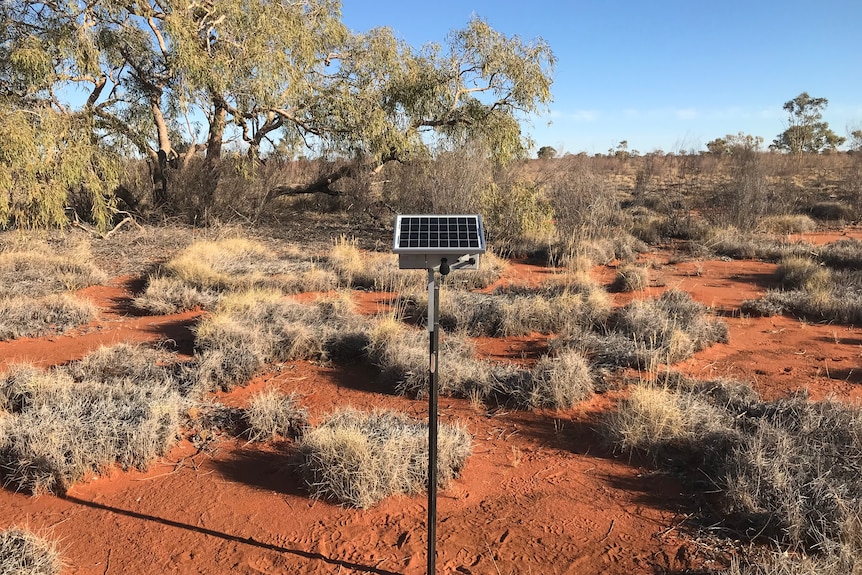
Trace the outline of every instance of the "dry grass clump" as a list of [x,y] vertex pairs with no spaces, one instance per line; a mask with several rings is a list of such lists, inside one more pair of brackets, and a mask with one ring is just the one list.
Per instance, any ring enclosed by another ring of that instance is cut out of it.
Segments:
[[850,406],[834,400],[812,402],[800,396],[773,402],[755,403],[735,407],[733,413],[747,432],[729,455],[725,479],[729,513],[741,515],[745,521],[762,530],[765,536],[774,538],[794,547],[825,550],[853,539],[862,513],[858,495],[862,489],[862,412],[858,406]]
[[665,292],[657,299],[635,300],[612,313],[605,329],[597,331],[578,329],[563,335],[551,342],[553,349],[572,348],[578,349],[595,364],[614,368],[627,366],[632,367],[651,368],[661,363],[670,365],[691,356],[695,352],[717,343],[727,341],[727,326],[723,321],[709,316],[706,307],[692,299],[688,293],[672,289]]
[[225,297],[214,313],[204,318],[196,328],[196,346],[201,377],[214,389],[219,388],[226,390],[245,383],[266,363],[302,359],[322,361],[347,361],[363,358],[368,341],[365,322],[355,312],[349,294],[321,298],[310,305],[283,298],[278,292],[263,290],[250,290]]
[[[337,241],[328,255],[327,262],[341,279],[343,286],[356,288],[395,292],[408,292],[419,291],[427,287],[427,273],[423,270],[401,270],[398,266],[398,259],[397,255],[360,251],[355,240],[348,240],[343,237]],[[479,269],[453,273],[439,278],[442,285],[448,288],[468,290],[485,288],[499,280],[508,265],[508,261],[499,257],[490,250],[480,256],[481,264]]]
[[134,300],[134,305],[138,308],[156,315],[165,315],[198,309],[213,309],[221,294],[215,289],[202,289],[189,284],[177,278],[153,276],[149,278],[145,291]]
[[648,271],[644,266],[632,265],[623,265],[618,270],[613,284],[613,288],[621,292],[628,292],[641,291],[648,287],[650,280]]
[[722,575],[857,575],[859,571],[858,553],[853,551],[851,555],[830,553],[816,556],[809,556],[803,553],[791,553],[780,551],[775,551],[764,557],[759,552],[756,557],[741,559],[737,558],[731,561],[729,568],[721,572]]
[[847,238],[821,246],[817,253],[818,259],[828,266],[835,268],[862,269],[862,241],[854,238]]
[[5,298],[0,298],[0,340],[7,340],[22,337],[39,337],[52,333],[60,333],[89,322],[96,317],[98,309],[92,302],[67,293],[50,295],[37,298],[21,296]]
[[0,298],[5,298],[25,296],[32,298],[73,291],[106,281],[107,276],[92,263],[90,254],[85,245],[80,244],[69,253],[58,254],[47,248],[43,250],[10,251],[0,252]]
[[359,249],[356,239],[348,239],[342,235],[334,244],[327,255],[326,263],[340,279],[342,286],[350,288],[369,289],[380,291],[401,291],[409,289],[419,289],[424,283],[425,276],[415,271],[399,269],[397,256],[393,254],[365,252]]
[[757,226],[757,230],[767,233],[776,234],[796,234],[810,232],[817,229],[817,223],[807,215],[799,214],[785,214],[783,215],[773,215],[762,217]]
[[790,290],[795,289],[801,289],[807,291],[820,291],[829,289],[831,282],[830,270],[807,257],[801,256],[791,256],[782,259],[779,263],[776,274],[783,287]]
[[245,410],[245,418],[248,424],[248,433],[250,441],[265,441],[280,437],[297,437],[308,423],[308,415],[306,410],[298,405],[296,394],[285,394],[275,389],[269,389],[254,394],[249,401],[249,405]]
[[759,259],[767,261],[777,261],[784,257],[796,255],[803,255],[816,252],[816,248],[807,242],[793,242],[758,236],[742,232],[734,228],[723,228],[721,229],[714,229],[705,241],[705,246],[711,253],[736,259]]
[[[588,362],[580,353],[574,350],[564,350],[554,357],[548,356],[542,357],[532,371],[504,364],[497,364],[476,358],[474,346],[470,340],[459,334],[450,334],[441,339],[438,379],[440,395],[468,398],[474,401],[508,403],[519,408],[530,409],[543,407],[554,408],[568,408],[594,392],[594,382]],[[420,397],[428,393],[429,377],[428,332],[409,328],[395,318],[387,317],[378,321],[369,333],[368,358],[380,369],[382,382],[399,394]]]
[[0,575],[57,575],[62,569],[63,565],[56,543],[39,536],[28,530],[13,526],[0,532]]
[[310,291],[327,291],[335,288],[338,281],[336,275],[303,256],[298,249],[289,247],[278,252],[259,242],[242,238],[213,241],[199,241],[188,247],[166,263],[148,279],[148,288],[134,301],[138,307],[156,313],[174,313],[201,307],[211,307],[226,292],[254,289],[274,289],[286,294]]
[[732,439],[734,434],[729,425],[730,416],[704,399],[701,395],[691,390],[685,391],[674,389],[660,383],[645,382],[633,387],[628,398],[622,401],[617,410],[607,415],[604,422],[609,440],[618,448],[628,452],[636,452],[647,456],[657,465],[678,470],[688,465],[700,466],[705,458],[712,457],[717,449],[726,449],[726,443]]
[[493,284],[499,280],[509,265],[508,260],[502,258],[497,255],[490,249],[480,256],[480,266],[478,270],[474,270],[452,273],[444,279],[444,285],[450,287],[468,290],[477,289],[483,289]]
[[[359,508],[367,508],[387,497],[398,494],[414,494],[426,488],[428,483],[428,424],[393,411],[376,411],[369,413],[348,409],[333,414],[321,424],[306,431],[299,441],[301,471],[313,497],[330,499]],[[462,425],[441,423],[438,430],[438,485],[444,489],[459,474],[472,450],[471,438]]]
[[828,321],[851,325],[862,325],[862,294],[858,291],[837,291],[828,289],[814,292],[799,290],[782,291],[772,290],[766,293],[764,297],[757,300],[745,300],[741,307],[741,312],[753,315],[768,316],[786,313],[794,314],[817,321]]
[[36,494],[46,491],[63,494],[72,484],[115,464],[145,469],[154,458],[164,453],[175,442],[183,399],[177,391],[165,383],[123,379],[106,383],[94,381],[76,382],[70,374],[60,369],[46,372],[22,370],[7,378],[6,403],[14,407],[5,423],[6,439],[0,457],[0,472],[6,485]]
[[538,361],[532,372],[528,386],[517,393],[524,405],[530,408],[545,408],[562,409],[570,407],[594,394],[594,379],[588,362],[577,350],[563,350],[558,356],[545,356]]
[[833,269],[819,264],[811,259],[794,257],[784,259],[776,272],[785,290],[771,290],[757,300],[744,301],[740,309],[745,313],[763,316],[767,316],[784,313],[792,313],[817,321],[830,321],[849,324],[862,324],[862,273],[855,269]]
[[[607,434],[619,449],[646,454],[657,467],[678,472],[694,484],[721,490],[722,503],[713,508],[724,525],[757,538],[765,537],[792,549],[815,555],[819,566],[839,565],[858,569],[862,511],[858,496],[862,488],[862,409],[833,400],[813,402],[801,395],[765,403],[736,385],[720,381],[696,383],[684,378],[664,380],[664,385],[640,385],[605,421]],[[747,572],[767,573],[774,568],[791,568],[786,564],[766,564]]]
[[[602,324],[610,314],[610,300],[605,291],[595,283],[588,284],[554,282],[538,287],[510,286],[497,288],[490,294],[462,291],[441,291],[440,324],[444,330],[474,336],[506,337],[524,335],[537,332],[547,334],[568,331],[577,326],[590,326]],[[401,303],[414,316],[420,319],[427,317],[427,294],[423,291],[401,297]]]
[[[369,336],[370,340],[367,347],[369,360],[380,370],[382,383],[399,394],[415,397],[427,395],[429,382],[429,341],[428,332],[406,327],[393,320],[385,319],[370,330]],[[465,337],[454,334],[440,339],[440,358],[441,368],[438,372],[439,391],[442,395],[468,397],[477,390],[481,396],[489,395],[493,368],[490,363],[476,360],[474,344]]]

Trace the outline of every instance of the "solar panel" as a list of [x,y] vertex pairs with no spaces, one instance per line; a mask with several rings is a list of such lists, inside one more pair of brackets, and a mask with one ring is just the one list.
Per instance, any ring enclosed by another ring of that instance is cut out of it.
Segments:
[[393,252],[399,255],[399,266],[403,269],[431,269],[442,265],[444,258],[448,265],[458,264],[451,269],[479,269],[479,255],[485,253],[486,248],[481,216],[477,215],[398,215],[396,219]]
[[394,253],[464,254],[476,254],[485,252],[485,239],[480,215],[400,215],[396,217],[395,232]]

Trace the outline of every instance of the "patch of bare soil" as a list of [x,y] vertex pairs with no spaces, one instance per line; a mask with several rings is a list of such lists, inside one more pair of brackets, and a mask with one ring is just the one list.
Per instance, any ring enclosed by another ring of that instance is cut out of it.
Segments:
[[[68,574],[257,573],[364,573],[412,575],[426,572],[426,496],[392,498],[368,510],[354,510],[309,498],[292,465],[293,446],[288,442],[264,446],[226,439],[211,450],[198,452],[189,442],[182,442],[146,473],[116,471],[73,487],[65,498],[46,495],[35,498],[0,489],[0,529],[18,523],[60,539]],[[612,408],[620,393],[607,391],[569,410],[525,412],[489,409],[461,400],[440,398],[440,421],[463,420],[474,437],[474,450],[460,478],[440,494],[438,504],[438,572],[471,574],[584,573],[630,574],[673,573],[717,565],[718,551],[702,542],[687,521],[696,511],[697,494],[687,493],[672,477],[648,472],[630,460],[615,456],[605,445],[596,425],[602,413]],[[757,297],[772,285],[773,264],[749,261],[702,261],[668,265],[668,254],[654,256],[653,286],[638,294],[613,294],[618,304],[677,286],[718,311],[730,325],[730,342],[707,349],[677,367],[700,378],[730,377],[752,381],[762,395],[773,398],[803,387],[816,398],[831,394],[853,400],[860,398],[862,333],[858,328],[813,324],[786,317],[744,318],[737,314],[741,301]],[[46,366],[76,359],[97,346],[125,341],[165,342],[184,353],[191,353],[191,331],[197,312],[163,317],[137,316],[130,305],[133,279],[123,276],[108,286],[89,288],[82,293],[101,305],[101,318],[69,335],[0,343],[0,367],[19,360]],[[216,396],[221,402],[242,406],[253,392],[272,386],[301,395],[314,423],[339,406],[394,408],[420,418],[426,416],[426,402],[388,395],[377,385],[374,371],[365,365],[324,367],[305,362],[289,362],[255,379],[248,387]],[[545,342],[540,337],[479,340],[480,352],[494,359],[530,362],[545,351]],[[386,306],[387,294],[358,294],[361,309],[371,312]],[[536,267],[515,265],[511,272],[516,282],[545,272]],[[613,269],[596,271],[607,285],[613,280]]]

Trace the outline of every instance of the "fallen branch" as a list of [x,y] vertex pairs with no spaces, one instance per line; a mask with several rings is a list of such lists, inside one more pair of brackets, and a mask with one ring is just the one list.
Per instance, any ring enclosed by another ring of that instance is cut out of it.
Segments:
[[81,222],[76,213],[73,225],[93,235],[97,236],[101,239],[108,239],[125,225],[128,224],[132,224],[139,229],[143,229],[128,212],[118,211],[119,214],[125,214],[126,217],[110,230],[104,233],[101,232],[93,226],[84,222]]

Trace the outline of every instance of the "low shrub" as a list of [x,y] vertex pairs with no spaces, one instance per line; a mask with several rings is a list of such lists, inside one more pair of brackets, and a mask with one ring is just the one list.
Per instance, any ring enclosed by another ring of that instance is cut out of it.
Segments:
[[761,219],[756,227],[758,231],[774,234],[799,234],[814,231],[817,227],[817,223],[808,216],[801,214],[787,214],[783,215],[766,216]]
[[722,381],[693,383],[685,378],[665,379],[663,385],[640,385],[605,420],[606,432],[618,449],[646,454],[656,467],[680,473],[696,486],[707,485],[720,490],[722,502],[711,506],[725,525],[739,532],[772,539],[792,549],[835,559],[859,542],[861,507],[857,498],[862,486],[862,409],[832,400],[813,402],[800,395],[768,402],[757,399],[750,389]]
[[634,265],[624,265],[619,268],[612,287],[618,291],[625,292],[642,291],[649,286],[649,272],[645,267]]
[[[330,499],[359,508],[367,508],[387,497],[398,494],[414,494],[426,488],[428,483],[428,424],[399,413],[388,411],[363,412],[347,409],[333,414],[321,424],[306,431],[299,441],[300,470],[313,497]],[[441,423],[438,429],[438,485],[443,489],[459,474],[472,450],[470,436],[462,425]]]
[[60,369],[46,372],[54,381],[45,381],[45,374],[34,375],[34,382],[23,381],[24,372],[19,372],[16,381],[18,387],[27,391],[14,396],[13,404],[21,406],[7,418],[5,445],[0,456],[0,471],[6,484],[36,494],[45,491],[62,494],[74,483],[113,464],[145,469],[154,458],[165,453],[175,440],[178,429],[182,400],[178,392],[167,385],[156,382],[121,380],[103,383],[93,381],[77,382]]
[[220,297],[218,290],[193,286],[177,278],[153,276],[148,279],[147,286],[143,293],[134,299],[134,304],[137,308],[156,315],[165,315],[200,309],[213,309]]
[[279,293],[269,290],[253,290],[231,294],[224,298],[214,313],[205,317],[195,328],[197,350],[201,376],[217,388],[228,390],[234,386],[244,384],[263,365],[275,361],[306,360],[329,361],[336,360],[345,361],[362,357],[369,342],[364,321],[355,313],[350,295],[344,294],[321,298],[310,305],[283,298]]
[[829,221],[852,221],[855,217],[855,213],[852,207],[841,202],[835,201],[822,201],[815,203],[808,207],[808,211],[812,218]]
[[569,349],[562,352],[557,356],[543,356],[532,370],[528,387],[521,389],[515,394],[521,404],[529,408],[543,408],[564,409],[570,407],[594,394],[594,381],[588,361],[577,351]]
[[71,294],[56,294],[39,298],[19,297],[0,299],[0,340],[8,340],[23,337],[39,337],[53,333],[62,333],[93,320],[97,314],[97,307],[90,301],[78,298]]
[[225,293],[250,290],[274,290],[284,294],[312,291],[328,291],[337,288],[338,278],[334,272],[323,268],[303,255],[298,249],[290,247],[279,250],[249,239],[236,238],[216,241],[199,241],[186,248],[148,277],[148,288],[134,301],[138,307],[156,313],[174,313],[200,307],[211,309]]
[[295,437],[299,435],[308,422],[308,416],[306,410],[298,405],[296,394],[284,394],[274,389],[269,389],[257,393],[252,396],[245,411],[245,417],[248,423],[248,433],[250,441],[267,441],[280,436],[286,438]]
[[779,263],[776,273],[783,288],[788,290],[799,289],[812,292],[817,291],[828,290],[831,283],[831,277],[830,270],[807,257],[801,256],[791,256],[782,259]]
[[54,294],[61,294],[101,283],[107,280],[107,276],[93,264],[86,246],[80,245],[77,250],[73,249],[72,253],[58,254],[49,248],[41,249],[0,251],[0,298],[15,298],[25,296],[29,298],[37,298]]
[[63,565],[56,543],[35,534],[28,530],[13,526],[0,532],[0,575],[57,575],[62,569]]

